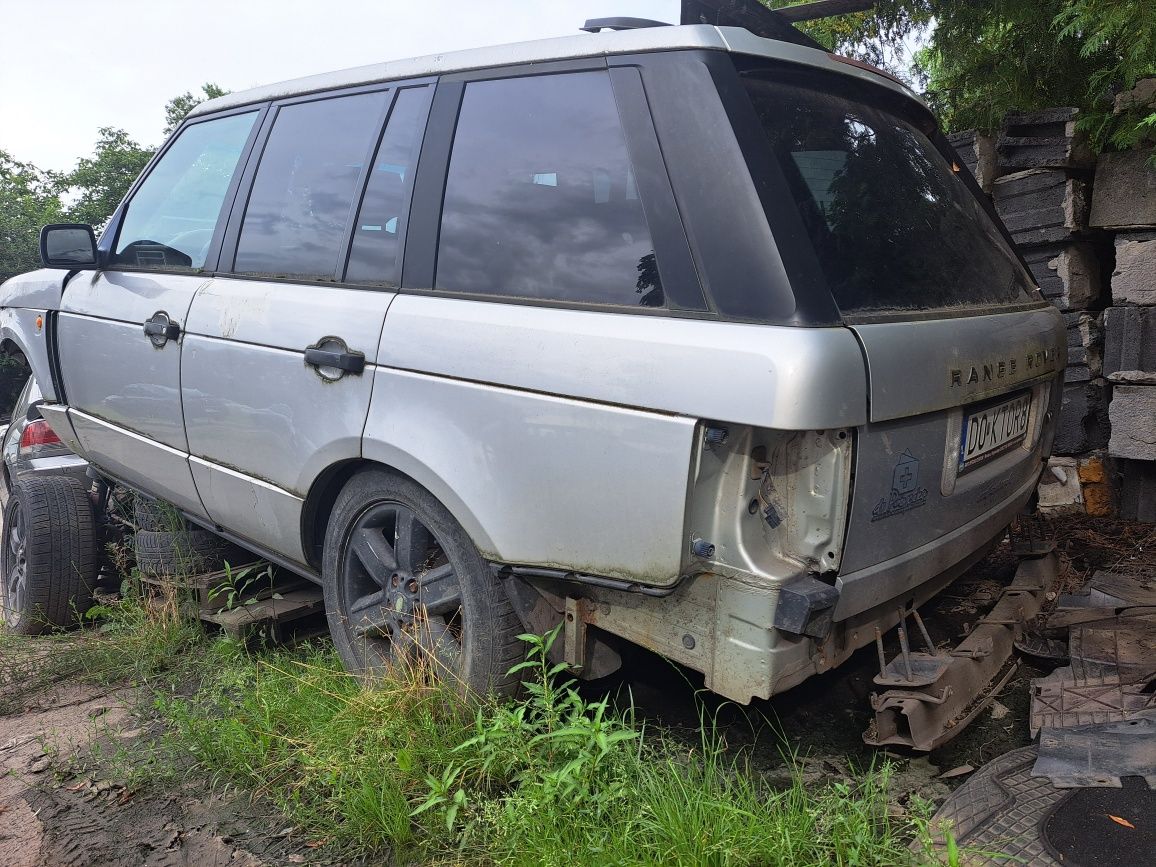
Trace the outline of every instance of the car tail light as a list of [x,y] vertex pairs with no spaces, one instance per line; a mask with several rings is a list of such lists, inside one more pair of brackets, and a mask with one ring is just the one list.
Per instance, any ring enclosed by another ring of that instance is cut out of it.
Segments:
[[36,446],[53,445],[60,444],[61,440],[52,429],[46,420],[40,419],[31,422],[25,427],[22,433],[19,445],[21,450]]

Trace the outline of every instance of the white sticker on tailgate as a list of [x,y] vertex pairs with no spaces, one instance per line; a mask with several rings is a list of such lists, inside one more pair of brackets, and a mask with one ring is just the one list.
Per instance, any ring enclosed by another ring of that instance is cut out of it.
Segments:
[[959,471],[963,472],[1017,447],[1024,439],[1028,430],[1031,404],[1031,393],[1027,392],[1001,403],[972,410],[965,416],[959,454]]

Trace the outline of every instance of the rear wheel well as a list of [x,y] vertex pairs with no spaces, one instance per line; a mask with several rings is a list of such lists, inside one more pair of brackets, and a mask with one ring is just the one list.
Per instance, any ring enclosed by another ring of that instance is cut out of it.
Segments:
[[4,339],[0,344],[0,423],[10,421],[12,412],[20,393],[31,374],[31,368],[23,352],[15,342],[10,339]]

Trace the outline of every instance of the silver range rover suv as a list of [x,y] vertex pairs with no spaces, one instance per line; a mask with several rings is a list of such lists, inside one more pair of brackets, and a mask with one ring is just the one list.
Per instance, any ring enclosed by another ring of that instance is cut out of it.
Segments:
[[200,105],[164,145],[95,242],[89,226],[48,226],[41,240],[46,268],[9,280],[0,291],[3,350],[25,357],[46,398],[39,410],[61,439],[111,481],[172,503],[188,518],[322,585],[334,641],[350,668],[371,670],[414,657],[433,661],[474,690],[508,690],[520,632],[566,625],[556,650],[587,678],[613,670],[621,640],[639,643],[704,674],[709,689],[740,702],[775,694],[838,664],[978,560],[1031,498],[1051,445],[1066,351],[1061,315],[1043,300],[997,219],[915,95],[882,73],[791,40],[762,38],[743,28],[694,25],[621,30],[386,63],[234,93]]

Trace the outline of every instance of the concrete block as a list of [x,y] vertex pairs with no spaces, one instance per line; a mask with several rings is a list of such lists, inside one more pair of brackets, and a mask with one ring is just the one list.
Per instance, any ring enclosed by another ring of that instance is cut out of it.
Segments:
[[1083,507],[1083,499],[1076,458],[1053,457],[1048,460],[1048,466],[1042,475],[1038,487],[1038,507],[1043,510],[1059,510]]
[[1102,362],[1103,334],[1100,319],[1094,314],[1083,312],[1070,312],[1064,314],[1067,327],[1068,365],[1065,371],[1065,382],[1087,382],[1102,375]]
[[1117,462],[1117,474],[1120,484],[1120,516],[1128,520],[1150,523],[1156,523],[1156,462],[1123,460]]
[[1103,314],[1104,344],[1103,372],[1112,382],[1139,383],[1147,381],[1150,377],[1136,374],[1149,374],[1156,378],[1156,307],[1109,307]]
[[947,138],[979,185],[985,192],[990,193],[993,182],[998,175],[995,151],[995,141],[993,136],[983,134],[975,130],[968,130],[958,133],[949,134]]
[[1137,227],[1156,227],[1156,168],[1148,164],[1149,150],[1138,150],[1126,152],[1102,154],[1097,162],[1089,223],[1092,227],[1121,229]]
[[1061,310],[1085,309],[1095,304],[1101,294],[1101,285],[1099,263],[1091,243],[1084,241],[1070,241],[1065,243],[1023,248],[1021,252],[1044,296]]
[[1115,267],[1111,279],[1111,292],[1113,303],[1122,304],[1156,305],[1156,231],[1119,233],[1115,237]]
[[1086,226],[1088,193],[1085,181],[1069,177],[1063,170],[1037,169],[1004,176],[996,180],[993,186],[993,197],[996,209],[1017,244],[1024,245],[1038,245],[1065,241]]
[[1111,433],[1108,449],[1110,455],[1134,460],[1156,461],[1156,387],[1143,385],[1121,385],[1114,388],[1109,409]]
[[1101,379],[1085,383],[1064,384],[1061,410],[1052,451],[1058,455],[1077,455],[1106,447],[1108,443],[1108,415],[1104,384]]
[[1094,163],[1094,156],[1083,133],[1077,130],[1079,110],[1072,107],[1061,107],[1026,113],[1012,113],[1007,115],[997,143],[998,165],[1002,172],[1036,168],[1088,168]]

